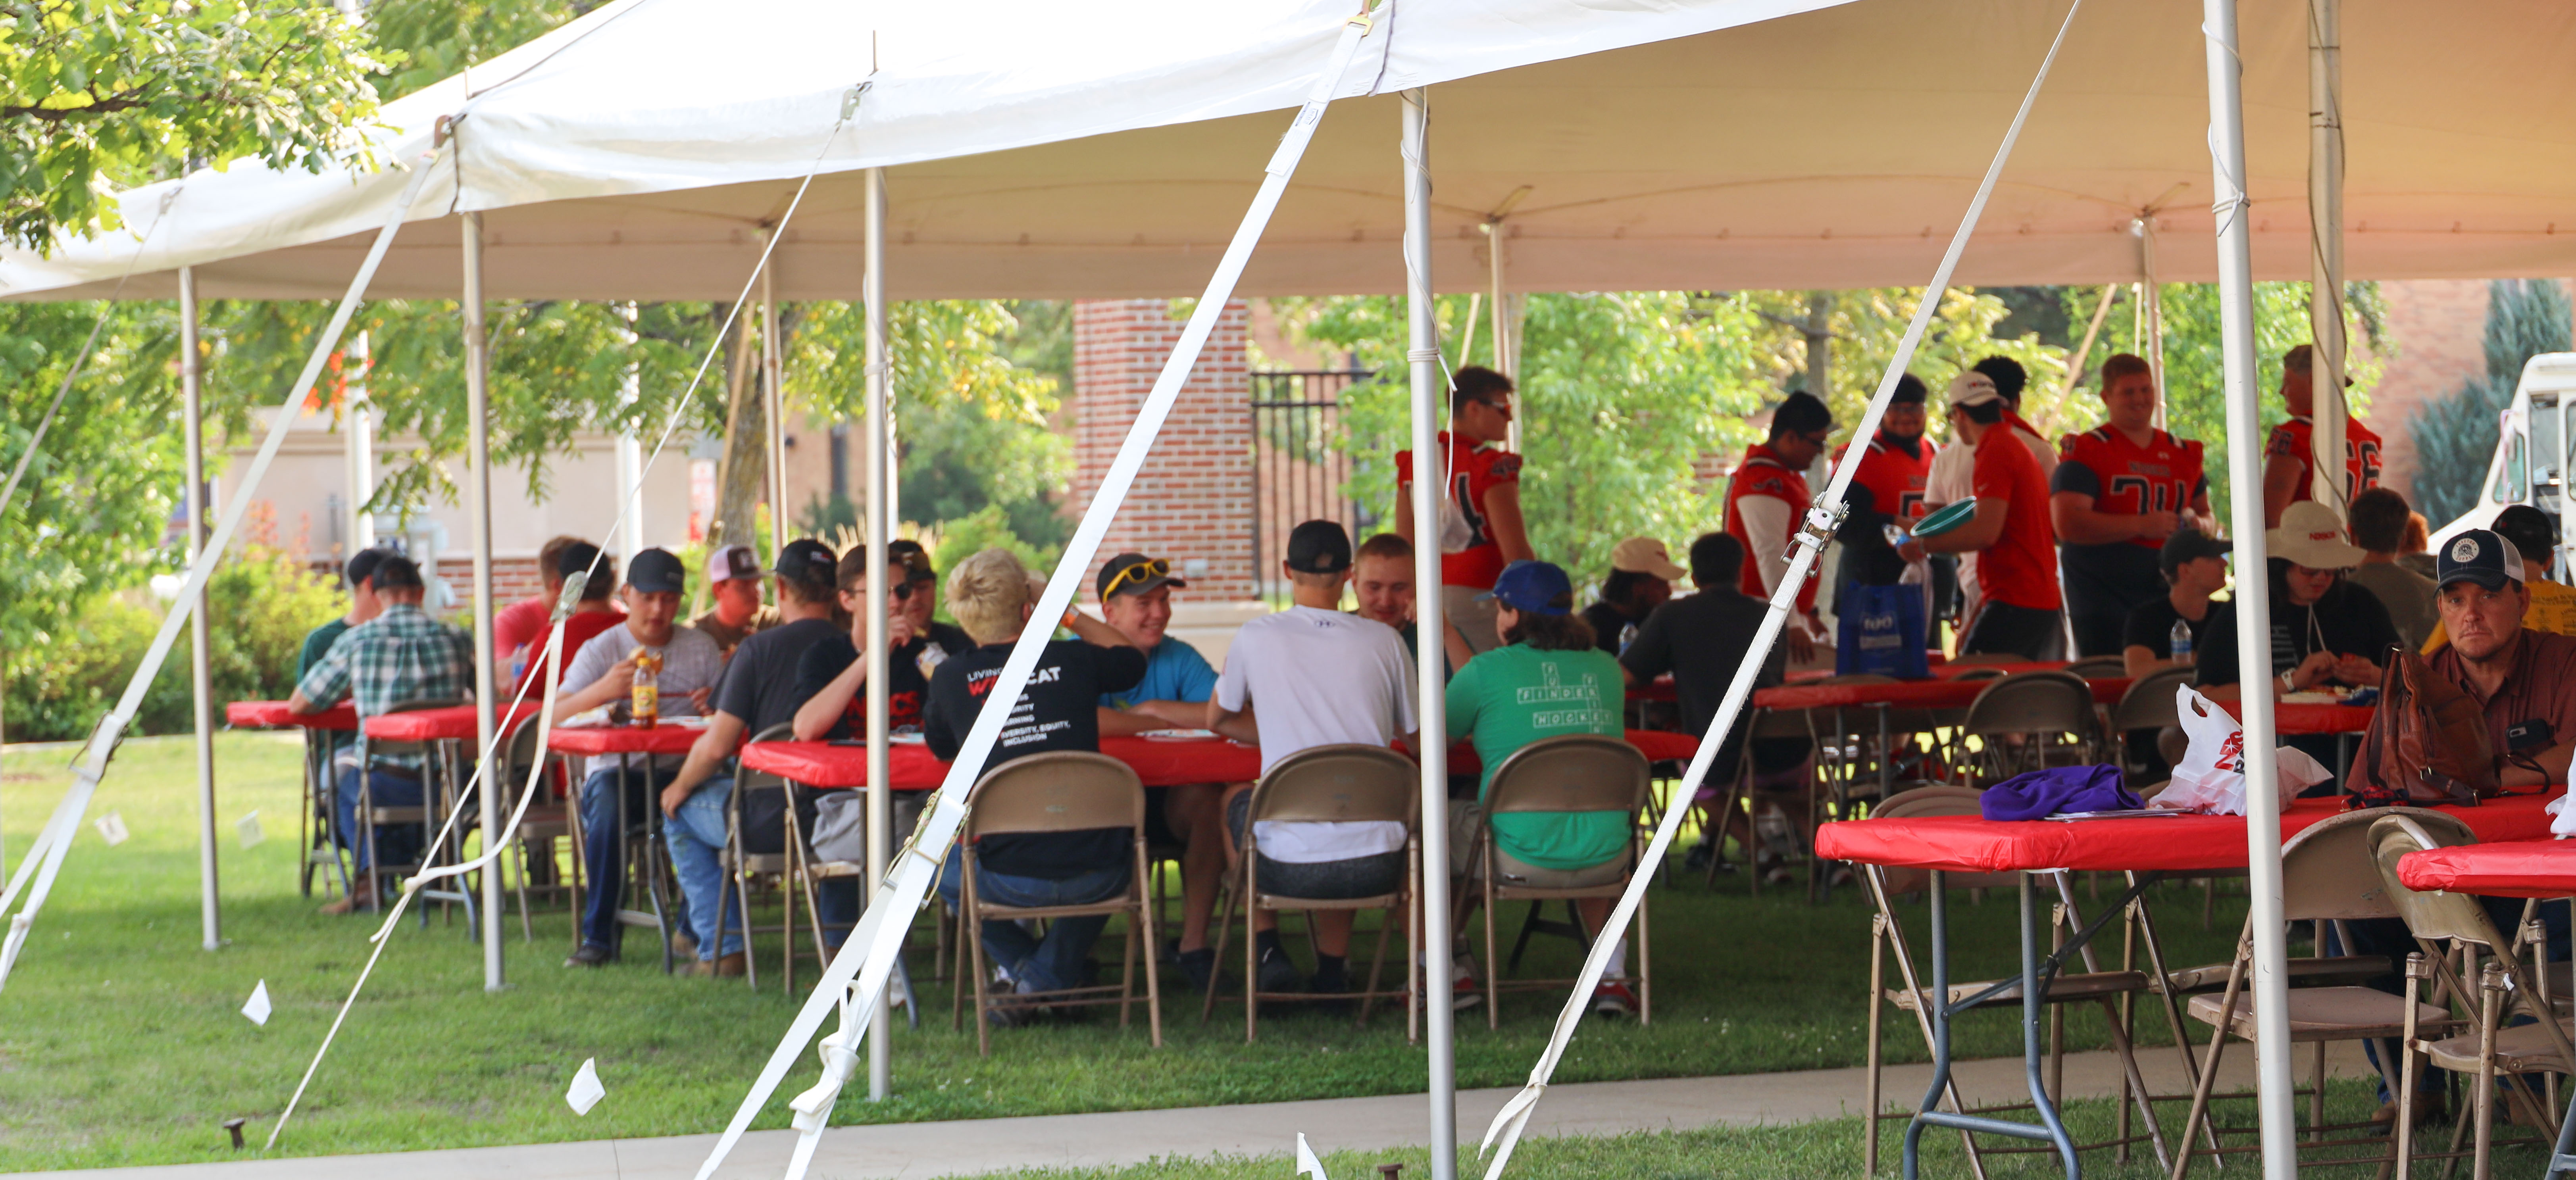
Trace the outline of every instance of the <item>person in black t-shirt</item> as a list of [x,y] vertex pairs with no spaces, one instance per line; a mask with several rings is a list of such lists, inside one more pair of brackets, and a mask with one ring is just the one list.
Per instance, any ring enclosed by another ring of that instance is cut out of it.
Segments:
[[2213,612],[2212,596],[2228,585],[2227,544],[2188,526],[2174,532],[2160,549],[2159,564],[2168,590],[2131,610],[2123,623],[2122,652],[2125,676],[2136,679],[2173,666],[2193,666],[2196,660],[2188,654],[2178,663],[2172,656],[2172,631],[2176,621],[2187,624],[2193,653],[2199,651]]
[[[838,577],[840,605],[854,619],[848,634],[817,642],[799,659],[796,694],[804,699],[794,719],[798,740],[865,740],[867,661],[860,658],[866,639],[868,600],[866,549],[856,547],[839,560]],[[931,671],[948,658],[972,651],[975,645],[961,628],[933,621],[924,635],[909,612],[909,600],[922,592],[908,576],[909,556],[890,553],[886,564],[891,588],[881,604],[887,616],[888,662],[888,722],[891,732],[911,732],[920,729]]]
[[[950,571],[947,589],[949,609],[980,647],[943,662],[932,676],[922,724],[932,755],[954,761],[985,705],[1042,589],[1008,551],[996,549],[976,554]],[[1148,660],[1121,631],[1075,611],[1063,621],[1081,640],[1048,642],[985,764],[986,768],[1039,752],[1098,750],[1098,701],[1101,694],[1125,691],[1142,683]],[[976,889],[982,898],[1013,906],[1073,905],[1106,899],[1127,889],[1133,869],[1133,831],[1123,826],[1075,832],[989,836],[978,842]],[[1108,919],[1094,916],[1053,919],[1040,939],[1011,921],[985,921],[980,932],[986,954],[1023,997],[1081,986],[1085,959]],[[962,893],[963,846],[952,848],[938,884],[942,896],[955,905]],[[1035,1009],[1023,1004],[990,1009],[987,1020],[1004,1027],[1025,1022]]]

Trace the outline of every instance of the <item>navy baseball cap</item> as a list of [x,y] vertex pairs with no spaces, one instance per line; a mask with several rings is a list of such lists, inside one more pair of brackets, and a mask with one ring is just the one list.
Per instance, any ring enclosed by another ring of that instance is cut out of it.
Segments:
[[794,579],[812,576],[809,571],[819,568],[825,581],[829,581],[837,562],[837,556],[829,546],[810,538],[800,538],[789,542],[779,551],[774,569],[776,574]]
[[678,557],[661,548],[647,548],[638,552],[630,563],[627,582],[636,590],[647,593],[667,592],[678,593],[685,591],[685,565]]
[[2500,590],[2509,582],[2524,582],[2526,578],[2521,555],[2512,543],[2491,530],[2477,529],[2462,533],[2442,545],[2437,558],[2437,588],[2465,580],[2489,590]]
[[1567,572],[1555,564],[1534,560],[1514,561],[1503,570],[1491,591],[1477,596],[1479,600],[1492,599],[1519,612],[1559,616],[1572,613],[1573,588]]

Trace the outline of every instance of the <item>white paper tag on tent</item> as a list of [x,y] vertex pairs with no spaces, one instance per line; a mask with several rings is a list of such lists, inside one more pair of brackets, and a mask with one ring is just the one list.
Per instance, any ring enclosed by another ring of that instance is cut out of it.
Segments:
[[257,984],[253,992],[241,1010],[242,1014],[256,1025],[264,1027],[272,1012],[272,1003],[263,978]]
[[111,811],[99,817],[95,822],[94,826],[106,843],[111,847],[121,844],[129,838],[130,834],[119,812]]
[[1318,1158],[1311,1149],[1304,1134],[1300,1132],[1297,1136],[1295,1161],[1298,1175],[1302,1177],[1311,1177],[1315,1180],[1329,1180],[1326,1171]]
[[241,848],[248,850],[254,848],[265,840],[264,831],[259,821],[258,811],[252,810],[236,822],[237,833]]
[[594,1058],[585,1060],[574,1077],[566,1096],[567,1103],[577,1115],[586,1115],[605,1095],[604,1087],[598,1078]]

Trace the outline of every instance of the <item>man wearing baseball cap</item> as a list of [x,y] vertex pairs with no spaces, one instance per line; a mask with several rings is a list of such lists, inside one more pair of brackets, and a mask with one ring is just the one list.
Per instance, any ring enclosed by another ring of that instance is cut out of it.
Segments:
[[1949,391],[1949,418],[1955,437],[1972,449],[1971,487],[1976,505],[1970,520],[1935,537],[1910,539],[1898,551],[1909,562],[1932,552],[1975,553],[1976,606],[1960,645],[1962,653],[2013,654],[2034,662],[2058,659],[2064,646],[2063,602],[2049,517],[2048,475],[2023,440],[1991,378],[1971,370],[1953,381]]
[[1624,644],[1656,609],[1671,599],[1672,583],[1689,573],[1673,561],[1664,542],[1648,537],[1632,537],[1618,543],[1611,552],[1611,574],[1603,581],[1597,600],[1581,613],[1594,635],[1595,646],[1616,659]]
[[[2212,597],[2229,583],[2228,544],[2193,527],[2178,528],[2161,546],[2157,562],[2167,590],[2130,610],[2122,627],[2122,652],[2126,676],[2141,677],[2170,666],[2192,666],[2214,612]],[[2173,630],[2177,622],[2185,626],[2190,642],[2178,661],[2174,651]]]
[[[1207,727],[1260,748],[1264,773],[1294,753],[1316,746],[1349,743],[1385,747],[1399,738],[1418,742],[1413,696],[1415,667],[1399,634],[1387,625],[1339,610],[1355,556],[1349,536],[1338,522],[1311,519],[1292,530],[1282,568],[1291,582],[1294,603],[1289,609],[1248,622],[1237,632],[1207,711]],[[1229,789],[1223,805],[1233,856],[1240,857],[1256,835],[1257,873],[1265,885],[1291,897],[1358,899],[1394,891],[1407,870],[1405,825],[1390,821],[1267,821],[1248,831],[1251,786],[1248,782]],[[1304,980],[1280,943],[1275,910],[1257,909],[1253,918],[1257,990],[1263,993],[1348,991],[1347,960],[1354,910],[1311,911],[1317,958],[1312,977]]]
[[692,621],[691,626],[709,635],[728,657],[746,637],[782,622],[779,610],[762,605],[762,575],[754,551],[748,545],[726,545],[709,554],[707,572],[713,607]]
[[2469,530],[2437,547],[2438,609],[2451,641],[2428,661],[2431,671],[2447,678],[2482,703],[2492,749],[2500,756],[2499,781],[2507,787],[2566,783],[2572,743],[2576,743],[2576,638],[2524,627],[2530,581],[2524,559],[2512,542],[2489,530]]

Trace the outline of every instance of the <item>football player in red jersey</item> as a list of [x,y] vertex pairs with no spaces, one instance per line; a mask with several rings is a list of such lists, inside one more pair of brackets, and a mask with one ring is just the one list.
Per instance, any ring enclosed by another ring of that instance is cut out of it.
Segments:
[[2109,422],[2091,430],[2065,437],[2052,483],[2050,518],[2057,538],[2067,612],[2079,656],[2121,655],[2125,621],[2130,611],[2162,593],[2158,562],[2163,543],[2184,522],[2207,518],[2209,509],[2201,443],[2177,439],[2152,425],[2158,397],[2149,363],[2135,355],[2117,354],[2103,364],[2101,392]]
[[1881,586],[1898,584],[1908,565],[1890,546],[1883,527],[1890,523],[1909,526],[1927,513],[1926,493],[1933,460],[1940,448],[1925,437],[1927,388],[1920,379],[1909,373],[1900,377],[1875,437],[1869,440],[1853,480],[1847,502],[1849,511],[1836,537],[1843,550],[1839,568],[1844,583]]
[[[2284,354],[2281,394],[2291,416],[2267,436],[2264,474],[2266,527],[2278,527],[2282,512],[2292,503],[2312,499],[2314,473],[2312,347],[2302,343]],[[2357,418],[2346,416],[2344,501],[2380,484],[2382,440]]]
[[[1450,484],[1440,537],[1444,617],[1477,653],[1497,645],[1493,600],[1477,601],[1509,563],[1535,557],[1526,535],[1518,494],[1521,457],[1499,446],[1508,438],[1515,390],[1509,378],[1487,367],[1467,366],[1454,373],[1450,430],[1438,435]],[[1397,453],[1398,506],[1394,516],[1398,535],[1416,545],[1411,497],[1413,451]]]
[[[1750,447],[1730,478],[1724,503],[1723,530],[1738,539],[1748,553],[1738,585],[1742,594],[1768,601],[1787,571],[1789,539],[1802,522],[1813,501],[1804,474],[1823,451],[1834,422],[1824,402],[1804,391],[1795,391],[1774,411],[1767,441]],[[1813,657],[1812,641],[1826,636],[1815,606],[1815,583],[1811,580],[1797,590],[1797,608],[1805,625],[1786,630],[1791,660],[1802,664]]]

